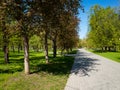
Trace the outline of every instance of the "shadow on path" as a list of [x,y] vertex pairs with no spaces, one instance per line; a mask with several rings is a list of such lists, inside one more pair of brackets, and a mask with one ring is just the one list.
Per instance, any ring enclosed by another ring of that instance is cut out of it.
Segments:
[[80,77],[85,76],[90,76],[89,73],[89,72],[94,71],[98,71],[98,68],[97,70],[96,65],[100,65],[99,62],[99,60],[88,57],[89,56],[93,54],[91,53],[78,52],[75,59],[74,64],[71,71],[71,74],[74,74],[80,76]]

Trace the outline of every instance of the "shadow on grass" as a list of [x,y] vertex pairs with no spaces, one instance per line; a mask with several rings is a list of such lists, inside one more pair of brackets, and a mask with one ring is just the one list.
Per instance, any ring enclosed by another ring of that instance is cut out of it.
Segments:
[[5,62],[3,60],[0,64],[0,71],[1,75],[3,73],[8,73],[8,74],[12,73],[19,72],[23,71],[23,65],[24,63],[23,58],[18,58],[14,57],[16,58],[13,57],[9,59],[9,64],[5,64]]
[[49,60],[50,58],[50,63],[48,64],[43,63],[36,65],[38,66],[32,66],[35,67],[35,68],[32,73],[46,72],[49,73],[57,75],[58,74],[69,74],[73,64],[74,58],[75,57],[60,57],[54,58],[50,57]]
[[119,60],[116,61],[120,63],[120,57],[116,58]]
[[[70,71],[72,67],[74,59],[74,57],[64,57],[60,56],[56,58],[49,57],[50,63],[48,64],[45,63],[45,58],[44,56],[40,54],[40,56],[36,56],[35,54],[36,53],[30,55],[30,67],[31,73],[38,73],[43,72],[55,74],[61,74],[59,75],[63,74],[67,74],[71,72]],[[19,56],[19,54],[13,55],[15,54],[11,54],[10,59],[10,63],[8,64],[0,63],[0,71],[1,75],[3,73],[11,73],[20,72],[24,70],[24,56],[20,54]],[[38,52],[37,54],[39,54]]]
[[17,68],[13,67],[15,68],[4,69],[0,69],[0,73],[2,74],[5,73],[12,74],[10,73],[20,72],[24,69],[20,68]]
[[0,63],[0,74],[6,73],[10,74],[11,73],[19,72],[23,71],[23,65],[24,61],[23,57],[24,59],[23,53],[19,53],[15,52],[16,53],[10,52],[9,57],[9,64],[5,64],[4,57],[4,56],[2,53],[0,56],[0,60],[1,58]]

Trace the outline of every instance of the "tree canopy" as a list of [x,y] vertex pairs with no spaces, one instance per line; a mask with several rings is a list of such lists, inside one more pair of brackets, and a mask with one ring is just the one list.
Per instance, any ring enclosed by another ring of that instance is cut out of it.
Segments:
[[90,13],[89,23],[90,31],[89,29],[87,39],[90,47],[97,48],[101,48],[103,51],[103,49],[106,50],[116,50],[117,46],[119,46],[118,44],[120,36],[119,35],[120,31],[119,30],[119,16],[118,11],[117,11],[114,9],[110,7],[104,8],[98,5],[96,5],[92,7]]
[[[79,8],[80,9],[82,9],[81,0],[1,0],[0,7],[0,29],[1,35],[0,33],[0,38],[3,42],[3,44],[1,46],[3,47],[6,64],[7,63],[9,62],[9,43],[11,47],[14,52],[14,47],[17,46],[18,48],[18,53],[23,45],[24,49],[24,69],[26,74],[29,74],[30,72],[29,57],[29,45],[37,49],[38,52],[41,44],[43,48],[44,45],[45,54],[45,58],[47,63],[49,63],[48,46],[48,39],[53,41],[53,56],[56,57],[57,47],[66,47],[63,49],[68,49],[72,48],[77,45],[78,35],[77,28],[79,20],[77,16]],[[18,42],[16,41],[14,40],[18,40]],[[60,37],[62,36],[63,38]],[[42,39],[42,43],[41,41]],[[58,44],[59,42],[59,46]]]

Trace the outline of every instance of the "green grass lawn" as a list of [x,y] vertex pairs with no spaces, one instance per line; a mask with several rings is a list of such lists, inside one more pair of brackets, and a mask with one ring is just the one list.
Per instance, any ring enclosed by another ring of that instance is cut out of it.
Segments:
[[49,57],[50,61],[50,63],[48,64],[45,63],[44,54],[39,52],[30,52],[30,66],[31,74],[29,75],[25,75],[23,69],[24,62],[23,57],[23,52],[19,53],[15,52],[16,53],[10,52],[10,64],[4,64],[3,54],[4,53],[0,52],[0,90],[63,90],[65,86],[67,80],[74,60],[74,57],[66,57],[58,55],[58,57],[56,58],[52,58],[52,56]]
[[92,52],[99,55],[107,58],[120,63],[120,52],[101,52],[90,50]]

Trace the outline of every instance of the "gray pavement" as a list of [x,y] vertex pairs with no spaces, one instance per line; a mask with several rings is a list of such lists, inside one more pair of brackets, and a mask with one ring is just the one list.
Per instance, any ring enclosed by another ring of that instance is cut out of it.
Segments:
[[107,59],[98,55],[96,55],[87,51],[83,49],[79,49],[79,50],[76,55],[75,58],[75,60],[72,68],[71,73],[69,76],[67,83],[65,87],[65,90],[120,90],[120,63],[115,62]]

